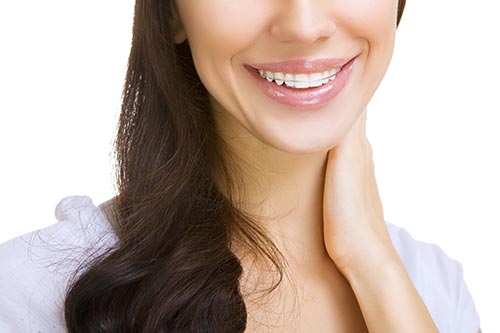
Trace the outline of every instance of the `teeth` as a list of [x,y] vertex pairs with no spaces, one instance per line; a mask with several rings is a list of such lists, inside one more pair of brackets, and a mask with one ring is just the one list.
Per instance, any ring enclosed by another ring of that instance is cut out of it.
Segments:
[[306,74],[296,74],[295,77],[295,83],[294,87],[299,89],[308,88],[309,88],[310,84],[308,75]]
[[274,77],[276,84],[280,85],[281,87],[285,81],[285,74],[280,72],[276,72],[278,73],[274,73]]
[[339,72],[337,71],[334,69],[335,70],[331,70],[329,71],[330,79],[331,81],[335,80],[336,76],[336,74]]
[[309,83],[309,87],[318,87],[322,85],[323,85],[323,80],[324,76],[322,76],[322,73],[312,73],[314,74],[310,74],[309,77],[310,82]]
[[303,89],[313,87],[318,87],[331,81],[335,80],[337,74],[341,68],[339,67],[331,70],[322,72],[307,74],[292,74],[279,72],[275,72],[266,71],[259,69],[258,72],[263,78],[270,82],[274,82],[280,86],[284,84],[288,87],[299,89]]
[[321,81],[324,77],[323,78],[322,73],[314,73],[309,75],[309,80],[312,81]]
[[324,80],[323,78],[322,84],[325,84],[329,82],[329,79],[327,77],[331,76],[330,75],[330,73],[329,75],[330,71],[326,71],[322,73],[322,77],[326,77]]
[[274,79],[274,73],[266,71],[265,73],[266,79],[270,82],[272,82]]
[[309,83],[309,87],[318,87],[322,85],[323,85],[323,84],[322,80],[318,81],[312,81]]
[[294,87],[295,84],[294,79],[294,75],[292,74],[285,74],[285,82],[286,86],[290,87]]

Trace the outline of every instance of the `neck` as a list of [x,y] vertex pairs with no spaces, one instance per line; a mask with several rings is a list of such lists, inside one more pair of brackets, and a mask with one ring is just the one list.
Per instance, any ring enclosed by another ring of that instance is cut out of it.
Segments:
[[223,116],[219,113],[216,119],[218,130],[222,137],[227,149],[225,159],[236,176],[237,207],[256,219],[271,237],[279,249],[285,256],[289,264],[301,270],[311,269],[329,258],[324,245],[323,234],[323,198],[324,178],[328,151],[306,154],[297,154],[285,152],[265,144],[245,129],[234,119],[229,116]]

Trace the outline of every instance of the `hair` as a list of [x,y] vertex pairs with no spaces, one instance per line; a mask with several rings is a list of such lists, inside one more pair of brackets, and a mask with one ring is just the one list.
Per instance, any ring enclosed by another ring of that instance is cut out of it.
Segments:
[[[245,215],[235,204],[233,173],[223,159],[226,146],[217,133],[209,106],[208,93],[196,73],[188,43],[175,44],[172,31],[172,23],[176,18],[174,0],[136,0],[132,44],[123,92],[121,112],[114,146],[116,180],[118,195],[113,198],[112,213],[108,216],[117,237],[117,243],[89,263],[84,270],[68,287],[64,307],[65,322],[69,332],[242,332],[246,329],[247,311],[240,283],[243,272],[241,259],[233,251],[235,244],[241,244],[256,257],[267,259],[277,274],[277,280],[264,290],[268,295],[282,281],[285,261],[281,253],[252,217]],[[397,20],[399,24],[405,5],[405,0],[399,2]]]
[[406,2],[406,0],[399,0],[397,10],[397,26],[399,26],[403,13],[405,8]]

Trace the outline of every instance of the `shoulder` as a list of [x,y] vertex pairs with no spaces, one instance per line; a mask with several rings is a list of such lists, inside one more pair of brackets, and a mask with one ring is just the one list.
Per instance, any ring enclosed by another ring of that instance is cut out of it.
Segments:
[[66,289],[75,271],[89,259],[111,246],[116,241],[115,236],[101,209],[95,206],[90,198],[85,196],[71,196],[61,200],[55,209],[56,223],[42,229],[36,230],[10,240],[0,245],[0,300],[0,332],[64,332],[63,307]]
[[390,223],[386,222],[392,241],[400,257],[403,262],[414,285],[422,298],[438,327],[442,333],[448,332],[465,333],[478,332],[480,323],[474,302],[465,283],[462,265],[457,261],[449,257],[438,245],[414,239],[407,230]]

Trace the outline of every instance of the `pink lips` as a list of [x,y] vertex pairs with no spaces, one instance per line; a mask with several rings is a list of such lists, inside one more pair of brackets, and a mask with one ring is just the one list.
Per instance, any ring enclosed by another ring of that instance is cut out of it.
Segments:
[[[299,60],[260,64],[245,65],[245,67],[251,76],[255,79],[258,86],[266,95],[277,102],[294,108],[305,109],[318,109],[325,105],[339,94],[345,86],[356,62],[357,57],[347,59],[329,59]],[[260,76],[256,69],[261,69],[265,71],[278,72],[282,72],[294,74],[299,73],[313,73],[326,71],[342,66],[341,71],[336,75],[336,79],[325,84],[319,87],[303,89],[288,88],[285,84],[279,86],[274,82],[269,82]]]

